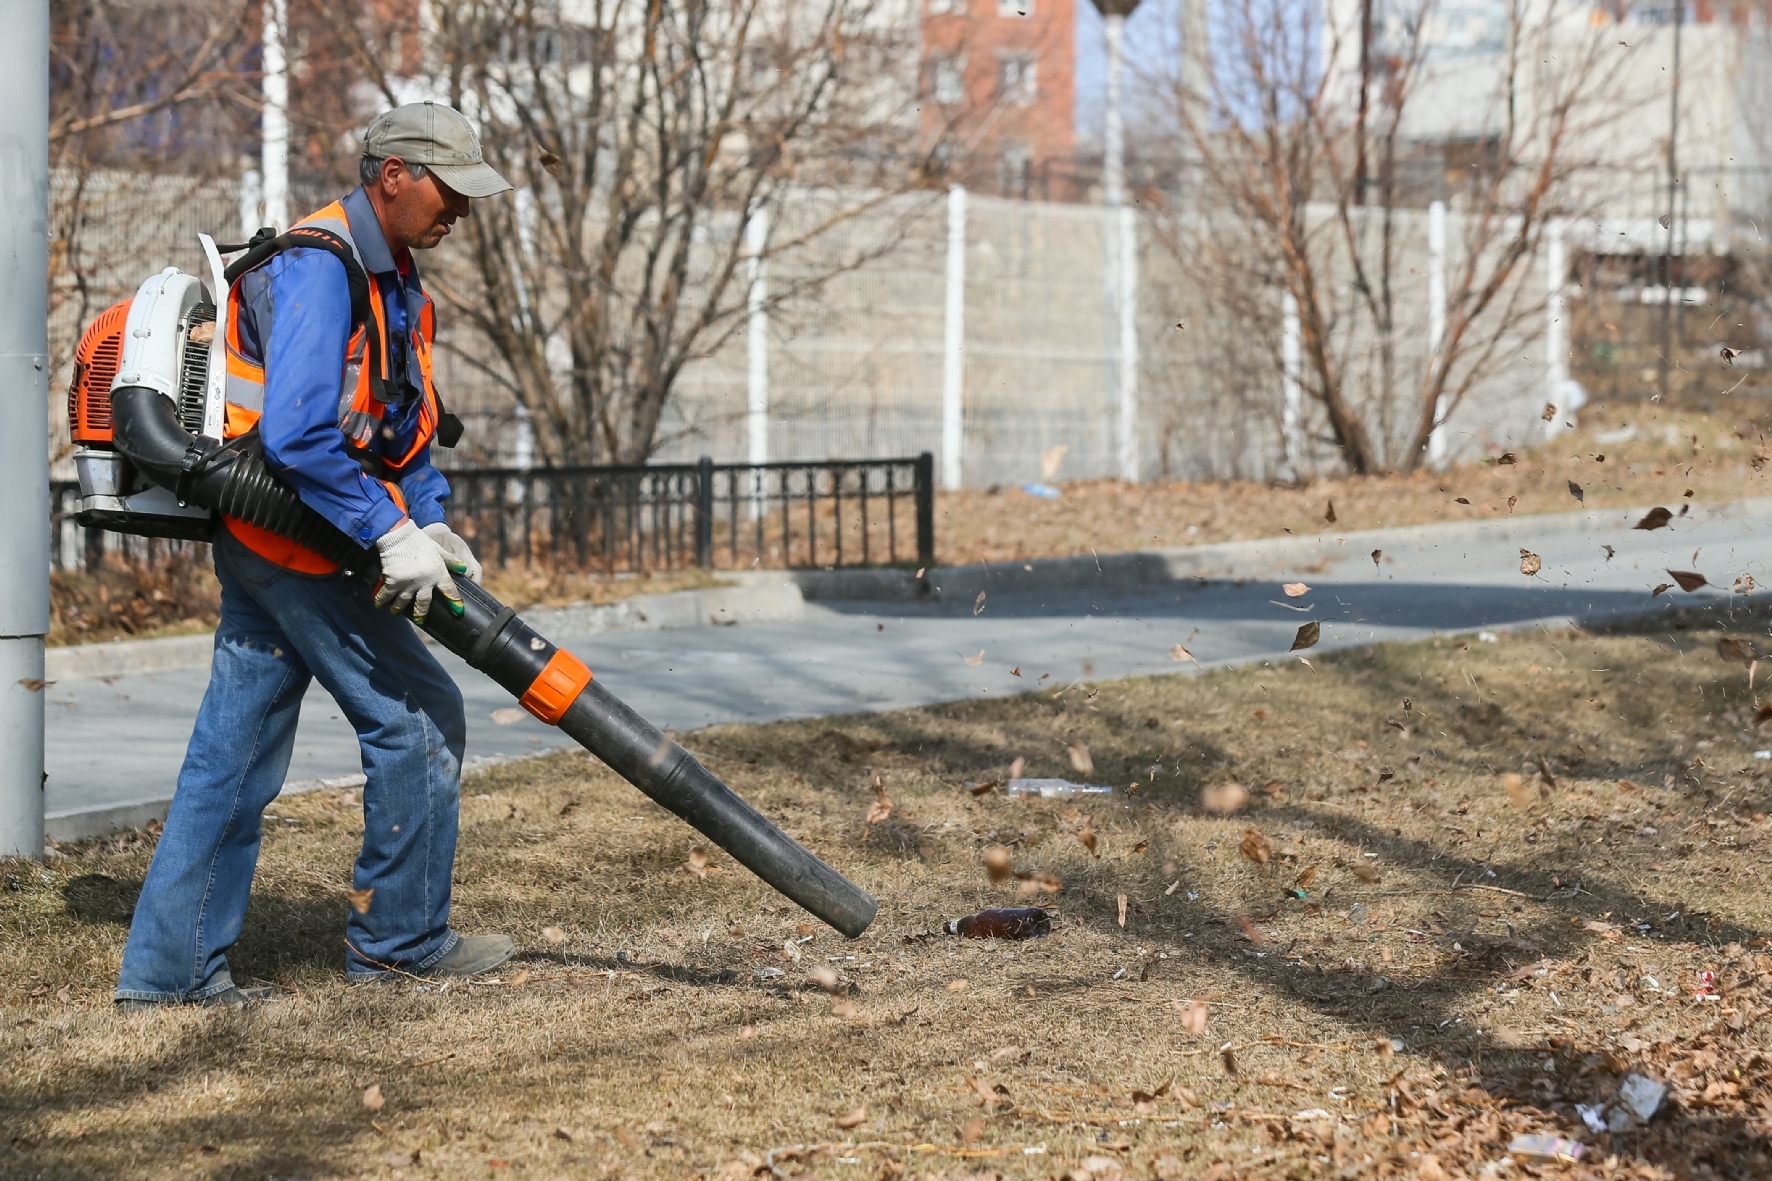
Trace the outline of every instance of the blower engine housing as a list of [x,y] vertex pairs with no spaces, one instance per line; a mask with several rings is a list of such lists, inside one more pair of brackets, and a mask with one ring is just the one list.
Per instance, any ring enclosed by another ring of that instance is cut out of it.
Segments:
[[[220,440],[225,404],[225,303],[220,311],[204,281],[170,267],[144,281],[133,298],[108,308],[87,328],[78,345],[69,397],[69,422],[82,501],[76,520],[83,526],[139,536],[209,541],[216,526],[211,509],[181,502],[173,492],[152,482],[114,448],[111,393],[118,388],[143,387],[165,395],[177,408],[179,421],[192,434]],[[221,258],[209,235],[198,235],[211,266],[214,290],[226,292]]]

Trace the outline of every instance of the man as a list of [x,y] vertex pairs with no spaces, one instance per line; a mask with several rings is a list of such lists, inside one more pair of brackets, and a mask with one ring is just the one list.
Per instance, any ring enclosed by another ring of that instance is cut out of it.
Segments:
[[431,378],[432,311],[410,251],[434,248],[470,210],[468,202],[512,189],[483,159],[478,137],[463,115],[443,105],[419,102],[378,116],[365,136],[359,189],[294,226],[284,246],[233,283],[229,298],[227,436],[257,433],[270,466],[315,510],[379,558],[383,577],[373,601],[320,554],[225,516],[213,552],[222,598],[211,676],[165,825],[132,920],[115,999],[124,1008],[179,1003],[238,1006],[250,998],[233,981],[225,954],[240,935],[260,841],[262,811],[281,789],[290,761],[301,699],[314,678],[331,694],[357,732],[363,757],[365,831],[346,919],[347,977],[367,980],[393,972],[435,977],[472,975],[498,966],[515,951],[507,935],[460,936],[448,926],[465,724],[461,694],[402,614],[461,608],[452,573],[478,580],[480,564],[443,521],[447,482],[430,461],[430,440],[446,422]]

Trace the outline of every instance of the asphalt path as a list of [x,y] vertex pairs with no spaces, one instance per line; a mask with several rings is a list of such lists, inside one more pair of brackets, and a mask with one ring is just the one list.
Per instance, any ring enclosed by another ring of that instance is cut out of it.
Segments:
[[[1630,529],[1639,513],[1575,514],[1321,538],[1315,557],[1300,561],[1296,546],[1279,558],[1254,542],[1227,577],[1125,589],[1104,585],[1037,593],[989,594],[983,603],[809,603],[794,623],[551,636],[586,659],[602,682],[658,724],[681,733],[712,724],[855,713],[1034,691],[1076,681],[1197,672],[1201,667],[1284,659],[1301,623],[1321,623],[1320,650],[1446,633],[1501,631],[1640,613],[1731,592],[1742,575],[1772,586],[1772,529],[1762,526],[1761,503],[1701,509],[1653,533]],[[66,681],[49,687],[46,809],[51,815],[169,798],[207,681],[206,669]],[[522,713],[494,683],[437,649],[467,699],[469,760],[508,759],[568,744],[562,735]],[[330,697],[316,686],[305,701],[290,778],[294,786],[361,774],[356,741]],[[1712,585],[1690,594],[1675,589],[1651,599],[1653,586],[1673,582],[1668,570],[1702,572]],[[1522,548],[1537,555],[1543,566],[1534,577],[1521,573]],[[1309,593],[1289,598],[1281,584],[1307,582]],[[1195,658],[1176,660],[1177,643]]]

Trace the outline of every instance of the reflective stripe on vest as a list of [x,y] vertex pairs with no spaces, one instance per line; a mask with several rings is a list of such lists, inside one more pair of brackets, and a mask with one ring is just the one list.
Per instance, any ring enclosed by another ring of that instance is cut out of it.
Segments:
[[[346,348],[338,396],[338,425],[350,449],[370,453],[386,408],[375,396],[366,365],[368,337],[365,330],[372,327],[382,341],[389,343],[385,305],[374,274],[363,268],[368,281],[371,325],[354,325]],[[239,331],[244,304],[242,275],[230,286],[226,350],[224,438],[238,438],[259,422],[264,410],[265,369],[246,353]],[[417,364],[423,390],[413,442],[402,456],[384,462],[395,476],[423,450],[436,433],[439,417],[432,371],[434,316],[428,294],[409,333],[410,355]],[[337,565],[316,552],[233,518],[222,518],[232,534],[254,552],[279,565],[302,573],[323,574],[335,572]],[[362,264],[342,203],[335,201],[296,224],[327,230],[345,243],[361,268]],[[403,512],[407,507],[394,482],[381,480]],[[381,349],[381,383],[388,382],[389,346]]]

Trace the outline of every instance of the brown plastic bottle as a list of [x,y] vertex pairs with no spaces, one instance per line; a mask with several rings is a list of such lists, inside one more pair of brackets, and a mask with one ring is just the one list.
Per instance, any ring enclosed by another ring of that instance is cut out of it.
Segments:
[[1051,931],[1050,913],[1045,907],[987,908],[975,914],[949,921],[945,926],[947,933],[967,938],[996,938],[1017,940],[1044,937]]

